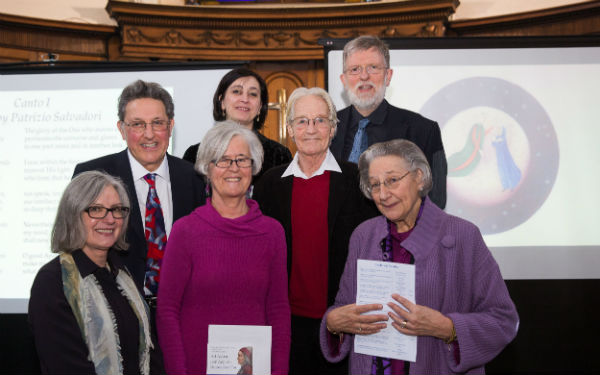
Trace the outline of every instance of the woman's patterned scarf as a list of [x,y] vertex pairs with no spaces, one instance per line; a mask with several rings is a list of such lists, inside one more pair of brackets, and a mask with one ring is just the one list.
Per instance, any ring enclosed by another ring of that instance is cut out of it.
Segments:
[[[388,220],[387,219],[388,234],[380,243],[383,255],[383,262],[392,262],[393,261],[392,231],[396,231],[395,224]],[[392,375],[392,360],[389,358],[385,358],[374,356],[372,358],[371,375]],[[425,199],[422,199],[417,217],[415,223],[415,227],[423,211]],[[408,374],[408,368],[405,361],[404,366],[404,373]],[[403,261],[399,260],[397,261],[401,262]]]
[[[90,353],[88,359],[94,363],[96,375],[123,374],[123,368],[116,322],[113,313],[95,276],[91,274],[82,279],[80,273],[71,254],[61,253],[60,258],[64,294],[74,314]],[[139,360],[140,372],[145,375],[149,374],[150,360],[149,352],[152,347],[150,332],[149,311],[133,281],[126,271],[118,270],[116,281],[121,292],[127,299],[138,319],[139,329]]]

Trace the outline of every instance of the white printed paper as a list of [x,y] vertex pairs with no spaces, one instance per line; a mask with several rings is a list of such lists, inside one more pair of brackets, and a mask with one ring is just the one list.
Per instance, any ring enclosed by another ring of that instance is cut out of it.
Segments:
[[[377,303],[383,305],[383,310],[375,311],[369,314],[386,314],[391,310],[386,304],[390,302],[400,305],[390,296],[394,293],[398,294],[414,303],[415,299],[415,265],[358,259],[357,264],[357,294],[356,305]],[[369,335],[355,335],[354,350],[357,353],[381,357],[416,362],[417,337],[402,334],[392,327],[390,319],[387,323],[388,327],[375,334]]]
[[271,367],[272,326],[224,325],[209,325],[207,351],[207,374],[236,374],[243,368],[252,370],[239,372],[247,375],[271,375]]

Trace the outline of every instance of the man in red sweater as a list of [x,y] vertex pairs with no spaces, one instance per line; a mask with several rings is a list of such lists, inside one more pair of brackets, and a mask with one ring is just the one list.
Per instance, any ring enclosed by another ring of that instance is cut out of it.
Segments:
[[288,99],[289,110],[286,121],[289,133],[296,143],[297,152],[291,164],[273,168],[265,173],[255,186],[253,198],[258,201],[263,213],[278,220],[285,229],[288,252],[289,296],[292,318],[292,340],[290,358],[290,374],[347,374],[347,362],[332,364],[327,362],[320,351],[319,342],[319,325],[324,312],[333,304],[345,263],[350,235],[357,225],[376,214],[375,208],[359,191],[357,166],[347,162],[337,161],[328,149],[336,130],[337,121],[335,108],[328,94],[322,88],[297,88]]

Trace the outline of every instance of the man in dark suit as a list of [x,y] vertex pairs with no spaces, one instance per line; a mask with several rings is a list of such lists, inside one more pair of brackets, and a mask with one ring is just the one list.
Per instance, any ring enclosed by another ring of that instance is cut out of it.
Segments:
[[328,147],[336,129],[335,108],[328,94],[322,88],[297,88],[289,98],[289,111],[286,118],[289,133],[296,143],[297,153],[291,163],[270,169],[255,184],[253,198],[258,202],[263,213],[278,220],[285,229],[288,254],[289,297],[292,315],[291,326],[290,375],[305,374],[347,374],[347,361],[333,364],[326,361],[320,350],[319,331],[322,315],[334,302],[347,257],[349,240],[354,229],[363,221],[378,214],[374,205],[365,198],[359,190],[358,171],[355,164],[335,160]]
[[[205,189],[203,179],[195,172],[191,163],[167,154],[167,150],[174,125],[174,105],[171,95],[157,83],[138,80],[125,88],[121,94],[118,105],[119,120],[117,126],[128,148],[121,152],[105,156],[79,164],[75,167],[74,176],[87,170],[101,170],[122,179],[127,187],[130,198],[131,208],[126,236],[129,249],[120,253],[135,282],[144,293],[152,312],[153,332],[155,332],[154,319],[161,258],[153,255],[148,259],[149,243],[146,239],[145,229],[147,199],[152,186],[145,178],[152,174],[155,193],[158,197],[164,225],[161,231],[167,238],[174,221],[190,213],[197,207],[205,203]],[[152,354],[153,372],[161,372],[162,358],[159,349]],[[166,237],[161,246],[161,252],[164,248]]]
[[429,196],[434,203],[443,209],[446,203],[446,186],[447,164],[440,132],[438,124],[416,113],[392,106],[384,99],[386,88],[390,83],[393,71],[390,67],[389,48],[378,37],[365,35],[354,39],[345,45],[343,55],[344,71],[340,77],[351,105],[337,113],[339,121],[337,133],[329,149],[336,158],[357,163],[359,156],[369,145],[398,138],[410,140],[419,146],[426,156],[432,170],[433,186]]
[[205,203],[205,191],[203,179],[195,172],[191,163],[167,154],[167,150],[174,125],[174,106],[172,98],[169,93],[156,83],[138,80],[125,88],[120,96],[118,105],[119,119],[117,126],[123,138],[127,143],[127,149],[115,154],[105,156],[79,164],[75,168],[74,175],[89,170],[102,170],[114,176],[121,178],[128,188],[131,204],[131,211],[126,239],[130,246],[128,251],[123,253],[125,263],[139,287],[144,285],[147,249],[144,221],[146,201],[149,187],[143,177],[148,173],[156,173],[156,189],[161,203],[167,237],[174,221],[190,213],[197,207]]

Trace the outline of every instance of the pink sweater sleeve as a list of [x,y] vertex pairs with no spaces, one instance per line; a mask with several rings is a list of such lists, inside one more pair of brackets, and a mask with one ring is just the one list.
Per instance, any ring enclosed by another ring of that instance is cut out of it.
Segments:
[[159,341],[162,350],[166,372],[170,374],[187,374],[185,355],[182,336],[180,328],[180,314],[185,286],[191,275],[191,262],[186,244],[187,235],[184,226],[175,224],[168,240],[161,268],[157,312],[157,326]]
[[271,279],[267,297],[267,316],[268,324],[272,326],[273,337],[272,338],[272,349],[271,370],[273,375],[287,374],[289,369],[289,357],[291,337],[290,319],[291,319],[288,295],[287,258],[287,251],[284,232],[282,227],[278,223],[274,229],[276,233],[274,245],[275,249],[273,259],[271,265]]

